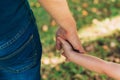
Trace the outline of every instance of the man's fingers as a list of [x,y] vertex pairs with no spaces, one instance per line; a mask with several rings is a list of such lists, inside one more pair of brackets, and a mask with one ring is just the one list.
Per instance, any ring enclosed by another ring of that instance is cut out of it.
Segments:
[[61,50],[62,46],[60,45],[62,45],[60,41],[57,39],[56,40],[56,48],[57,50]]
[[80,53],[84,53],[85,52],[82,46],[78,37],[77,36],[75,37],[69,37],[69,41],[75,50],[79,51]]

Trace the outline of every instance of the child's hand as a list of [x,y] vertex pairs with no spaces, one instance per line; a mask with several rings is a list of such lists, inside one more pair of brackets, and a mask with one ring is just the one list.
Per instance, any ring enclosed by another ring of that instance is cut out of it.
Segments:
[[64,52],[61,54],[67,58],[67,60],[71,60],[70,59],[71,56],[74,52],[70,44],[66,41],[59,37],[58,39],[61,41],[62,45],[62,47],[64,51]]

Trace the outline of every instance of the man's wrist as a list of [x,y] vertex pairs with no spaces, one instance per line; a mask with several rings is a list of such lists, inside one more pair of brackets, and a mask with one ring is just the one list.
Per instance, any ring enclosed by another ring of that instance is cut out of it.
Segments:
[[67,18],[62,21],[60,26],[66,30],[67,31],[76,31],[77,29],[75,20],[70,18]]

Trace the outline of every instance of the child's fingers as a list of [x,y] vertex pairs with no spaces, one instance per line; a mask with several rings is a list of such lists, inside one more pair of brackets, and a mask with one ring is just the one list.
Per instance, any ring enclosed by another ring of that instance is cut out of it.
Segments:
[[68,57],[66,55],[63,51],[62,55],[66,58]]
[[62,55],[65,57],[66,57],[63,51]]
[[67,62],[70,61],[67,56],[66,56],[64,52],[61,54],[67,59],[65,59]]
[[70,61],[67,57],[66,60],[68,63]]
[[68,42],[59,37],[57,38],[61,41],[62,45],[63,48],[67,48],[72,49],[72,48]]

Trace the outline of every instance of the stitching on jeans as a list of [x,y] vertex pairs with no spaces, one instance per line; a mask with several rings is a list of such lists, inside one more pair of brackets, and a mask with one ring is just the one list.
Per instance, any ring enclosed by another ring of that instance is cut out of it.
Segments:
[[27,66],[24,67],[20,69],[15,70],[13,69],[7,68],[8,70],[7,71],[15,73],[19,73],[29,69],[34,66],[37,62],[37,58],[35,57],[37,57],[37,53],[35,51],[35,54],[33,56],[33,62]]
[[0,46],[0,50],[1,49],[5,48],[13,43],[24,34],[27,28],[27,27],[30,23],[31,22],[30,20],[29,24],[17,33],[14,37],[4,44]]
[[33,34],[32,34],[26,43],[19,49],[13,53],[5,57],[1,58],[0,59],[0,60],[4,60],[16,55],[18,53],[30,42],[33,38]]
[[[14,37],[4,44],[0,46],[0,50],[1,49],[5,48],[10,45],[14,42],[19,38],[20,38],[21,35],[24,34],[25,31],[30,23],[33,21],[34,24],[36,24],[35,21],[35,19],[32,13],[29,8],[27,7],[27,3],[23,0],[21,0],[25,2],[25,4],[24,4],[26,8],[28,8],[28,9],[30,13],[30,20],[27,26],[24,27],[26,28],[24,28],[15,35]],[[25,68],[23,68],[19,70],[14,70],[8,69],[9,72],[11,72],[11,71],[15,73],[18,73],[24,71],[33,67],[37,62],[37,57],[38,53],[36,52],[33,57],[34,58],[32,64],[29,65],[24,67]],[[8,59],[9,57],[17,55],[15,53],[19,53],[18,52],[21,50],[17,50],[19,51],[14,53],[14,54],[8,56],[3,58],[0,58],[0,60]],[[0,70],[1,69],[7,70],[5,68],[0,66]],[[37,51],[36,49],[35,51]]]
[[9,72],[18,73],[25,71],[31,68],[35,65],[36,65],[37,61],[37,55],[39,54],[35,53],[33,56],[33,60],[32,64],[31,64],[20,69],[16,69],[16,70],[8,68],[3,67],[5,66],[1,67],[0,68],[1,70],[5,70]]
[[[24,4],[23,4],[26,9],[28,9],[28,14],[30,14],[30,20],[27,26],[26,26],[21,30],[11,39],[7,42],[0,46],[0,49],[3,49],[7,47],[13,43],[24,34],[28,26],[31,22],[33,20],[34,21],[34,17],[31,12],[31,10],[27,7],[27,3],[23,0],[22,0]],[[36,22],[34,22],[34,23],[35,23]]]
[[[32,53],[34,53],[33,56],[32,56],[28,59],[33,59],[33,61],[31,63],[24,67],[23,68],[14,70],[14,69],[8,67],[0,66],[0,70],[5,70],[9,72],[18,73],[25,71],[31,68],[36,65],[37,61],[38,57],[37,59],[38,54],[37,49]],[[36,46],[35,44],[34,48],[35,50],[35,46]]]

